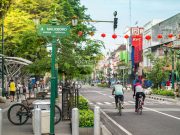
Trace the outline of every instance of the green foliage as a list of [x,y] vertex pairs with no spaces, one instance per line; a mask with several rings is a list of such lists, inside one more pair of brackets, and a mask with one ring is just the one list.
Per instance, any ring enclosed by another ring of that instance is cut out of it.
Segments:
[[108,87],[108,84],[106,83],[100,83],[102,84],[97,84],[98,87]]
[[[37,35],[36,25],[34,21],[39,19],[39,23],[44,24],[48,24],[54,16],[55,10],[56,8],[56,16],[58,21],[58,25],[71,25],[71,21],[74,15],[78,17],[78,25],[75,27],[71,27],[70,34],[69,36],[61,38],[60,42],[57,45],[57,51],[58,49],[57,57],[58,69],[60,74],[63,72],[67,78],[72,78],[91,74],[97,62],[101,56],[101,47],[104,45],[101,41],[89,39],[88,32],[94,32],[95,28],[88,23],[86,23],[82,20],[90,20],[90,16],[85,14],[86,8],[80,4],[80,0],[68,0],[54,0],[56,1],[46,0],[41,1],[39,0],[17,0],[12,4],[12,0],[3,0],[0,4],[0,20],[2,13],[6,13],[5,20],[5,55],[12,56],[21,57],[30,60],[34,63],[26,69],[33,74],[41,74],[50,69],[49,59],[48,57],[49,55],[45,47],[53,39],[49,38],[43,38]],[[97,61],[86,65],[81,65],[77,61],[86,60]],[[78,31],[82,31],[83,35],[78,37]]]
[[88,110],[89,109],[88,102],[83,96],[79,96],[79,104],[78,108],[81,110]]
[[12,0],[1,0],[0,3],[0,21],[2,18],[2,16],[3,18],[9,9],[12,3]]
[[171,90],[165,90],[157,89],[153,89],[152,92],[154,94],[166,96],[174,96],[174,92]]
[[79,112],[80,114],[79,127],[93,127],[94,125],[94,114],[92,110],[80,110]]
[[155,88],[158,88],[160,86],[161,82],[167,80],[168,78],[168,76],[169,72],[165,70],[164,69],[165,65],[166,67],[166,59],[160,58],[156,58],[152,55],[149,56],[149,57],[151,60],[153,66],[151,71],[150,71],[146,74],[148,79],[152,81],[154,85]]

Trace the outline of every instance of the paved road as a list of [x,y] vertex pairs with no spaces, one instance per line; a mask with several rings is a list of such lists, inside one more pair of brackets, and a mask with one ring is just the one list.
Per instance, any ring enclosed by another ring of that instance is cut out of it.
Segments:
[[180,107],[171,102],[166,101],[162,101],[150,99],[146,99],[142,115],[137,115],[134,111],[134,100],[132,97],[132,92],[126,92],[125,95],[125,108],[123,111],[122,117],[118,115],[118,111],[115,109],[115,105],[114,98],[111,94],[111,90],[107,88],[88,87],[85,87],[79,92],[89,100],[90,105],[95,106],[93,105],[98,105],[117,125],[119,127],[126,130],[124,130],[125,134],[132,135],[180,135],[180,131],[179,127],[180,123]]

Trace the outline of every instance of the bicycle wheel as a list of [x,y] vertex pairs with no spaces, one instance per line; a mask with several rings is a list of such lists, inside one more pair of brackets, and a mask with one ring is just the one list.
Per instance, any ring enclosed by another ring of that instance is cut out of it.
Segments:
[[122,115],[122,107],[120,99],[118,99],[118,108],[120,116]]
[[26,123],[29,118],[29,110],[22,104],[18,103],[13,105],[9,108],[7,115],[8,115],[8,119],[12,124],[17,125],[22,125]]
[[142,112],[142,102],[143,101],[139,100],[138,105],[138,111],[137,111],[141,116]]
[[54,120],[54,124],[56,124],[60,122],[61,118],[62,114],[61,116],[61,108],[60,110],[59,106],[55,105],[55,111]]

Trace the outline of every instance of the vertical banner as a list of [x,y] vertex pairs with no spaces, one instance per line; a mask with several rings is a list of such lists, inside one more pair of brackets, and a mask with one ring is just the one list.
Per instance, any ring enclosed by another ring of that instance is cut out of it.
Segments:
[[134,63],[138,63],[142,61],[142,41],[143,43],[142,39],[143,41],[142,35],[132,35],[132,45],[134,48]]

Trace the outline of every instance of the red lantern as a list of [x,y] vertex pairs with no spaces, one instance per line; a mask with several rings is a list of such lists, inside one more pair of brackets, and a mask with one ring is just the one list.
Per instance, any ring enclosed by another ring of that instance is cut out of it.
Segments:
[[115,35],[114,33],[112,36],[113,39],[116,39],[117,37],[116,33]]
[[101,37],[105,38],[103,37],[106,37],[106,35],[107,34],[103,33],[102,32]]
[[173,34],[168,34],[168,37],[171,38],[173,37]]
[[158,34],[157,37],[159,39],[163,38],[162,34]]
[[128,39],[129,37],[129,35],[125,35],[124,38]]
[[78,36],[82,36],[83,34],[82,30],[81,32],[80,30],[78,33]]
[[146,35],[145,39],[148,40],[152,39],[151,38],[151,36],[150,35]]

